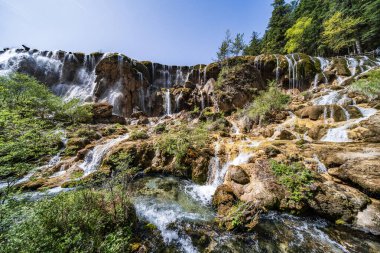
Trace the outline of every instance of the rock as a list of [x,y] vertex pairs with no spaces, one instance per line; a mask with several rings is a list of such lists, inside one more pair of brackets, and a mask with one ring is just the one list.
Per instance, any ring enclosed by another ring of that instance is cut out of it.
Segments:
[[358,213],[356,217],[354,225],[355,227],[369,232],[376,235],[380,235],[380,215],[379,217],[380,209],[380,201],[375,199],[371,199],[371,204],[370,204],[363,210]]
[[296,139],[296,136],[291,132],[289,130],[283,129],[283,131],[282,129],[280,133],[276,138],[276,140],[292,140]]
[[295,113],[298,117],[303,118],[308,118],[312,120],[318,120],[323,113],[324,111],[324,106],[320,106],[316,105],[318,106],[308,106],[297,111]]
[[110,118],[112,115],[112,110],[113,106],[107,103],[103,102],[101,103],[94,103],[92,107],[93,116],[94,120],[106,118]]
[[236,196],[234,194],[232,190],[229,186],[223,184],[219,186],[218,186],[213,197],[212,202],[213,206],[217,208],[218,212],[218,216],[219,215],[223,216],[227,214],[229,210],[233,205],[236,200]]
[[330,174],[342,180],[352,184],[355,186],[358,186],[362,189],[368,194],[375,197],[380,198],[380,169],[379,162],[380,164],[380,159],[366,158],[362,159],[358,158],[356,159],[351,159],[347,161],[342,165],[338,168],[329,171],[329,175]]
[[233,181],[239,184],[244,185],[249,183],[250,181],[249,177],[247,174],[241,167],[237,166],[230,166],[229,169],[230,176],[232,181]]
[[377,112],[377,113],[366,120],[361,122],[359,126],[369,129],[358,139],[366,142],[376,142],[376,143],[380,142],[380,112]]
[[319,184],[317,192],[314,197],[308,200],[309,206],[317,213],[330,219],[337,220],[342,220],[346,222],[352,222],[360,210],[361,211],[370,201],[367,196],[356,189],[345,185],[335,183],[332,181],[326,181]]
[[323,118],[324,113],[326,113],[326,116],[329,117],[332,115],[335,122],[344,121],[346,120],[346,116],[341,106],[335,105],[323,106],[325,105],[315,105],[311,106],[308,106],[297,111],[296,110],[296,115],[301,118],[308,118],[312,120],[324,119]]
[[258,203],[257,207],[261,208],[270,209],[276,209],[281,201],[285,196],[284,194],[285,192],[284,188],[278,184],[277,179],[272,172],[271,168],[266,160],[259,160],[254,163],[239,166],[250,175],[250,182],[244,186],[241,194],[239,194],[239,200],[246,202],[253,202]]
[[265,84],[262,78],[260,73],[254,65],[255,64],[250,64],[246,64],[238,65],[222,73],[218,80],[218,84],[215,91],[215,97],[217,105],[219,109],[225,112],[230,112],[234,110],[239,108],[243,108],[247,103],[251,101],[253,94],[254,89],[257,91],[265,89]]
[[345,76],[350,76],[351,74],[351,73],[347,66],[347,60],[344,58],[340,58],[337,57],[333,58],[329,71],[331,71],[335,73],[336,75]]

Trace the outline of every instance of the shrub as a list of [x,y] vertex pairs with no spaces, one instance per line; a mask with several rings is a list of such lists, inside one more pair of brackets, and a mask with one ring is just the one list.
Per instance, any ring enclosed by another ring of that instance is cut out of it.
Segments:
[[[1,213],[6,215],[6,219],[1,220],[2,235],[0,238],[0,252],[128,252],[129,247],[132,236],[132,232],[136,222],[136,216],[133,207],[123,194],[119,191],[108,192],[104,191],[82,190],[83,191],[72,192],[61,194],[56,197],[32,203],[28,202],[15,208]],[[17,223],[12,224],[11,220],[17,220]],[[1,211],[5,211],[5,206],[3,206]],[[22,211],[14,212],[18,210]]]
[[290,96],[280,91],[273,82],[269,84],[269,88],[265,91],[260,91],[259,95],[253,101],[243,113],[248,115],[247,116],[252,119],[261,121],[266,118],[264,117],[268,114],[278,110],[283,110],[287,105],[290,101]]
[[311,171],[303,166],[301,163],[292,163],[289,165],[283,163],[279,163],[275,160],[271,160],[271,168],[275,174],[278,178],[280,183],[286,187],[291,193],[290,199],[298,202],[307,199],[311,197],[310,185],[313,181],[313,175]]
[[369,97],[370,99],[374,99],[378,97],[380,93],[380,69],[379,69],[368,72],[365,78],[360,79],[354,82],[350,87],[351,90],[354,91],[362,93]]
[[132,131],[130,135],[129,140],[147,139],[149,138],[149,136],[146,131],[142,130],[138,131]]
[[205,123],[201,123],[194,127],[189,127],[185,124],[181,124],[175,128],[170,129],[168,132],[162,134],[158,139],[155,145],[157,149],[164,153],[164,154],[174,156],[177,166],[180,166],[181,162],[186,155],[190,148],[198,150],[204,147],[207,141],[208,135],[207,125]]

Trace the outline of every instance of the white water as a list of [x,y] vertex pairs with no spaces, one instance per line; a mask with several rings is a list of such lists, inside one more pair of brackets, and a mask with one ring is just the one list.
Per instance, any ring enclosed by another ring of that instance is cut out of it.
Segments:
[[192,197],[196,200],[200,201],[203,205],[207,205],[211,203],[212,197],[216,190],[219,185],[223,184],[225,175],[228,169],[232,165],[236,166],[247,163],[252,155],[252,153],[240,152],[237,157],[232,160],[227,161],[222,167],[220,161],[219,155],[220,149],[220,143],[216,141],[215,148],[215,152],[214,156],[211,160],[209,166],[209,172],[207,181],[206,185],[198,185],[193,183],[189,183],[185,188],[186,192]]
[[352,140],[348,138],[348,129],[355,124],[357,124],[364,120],[368,119],[370,117],[375,114],[376,114],[377,110],[372,108],[365,108],[354,105],[361,113],[364,116],[358,119],[346,121],[344,124],[338,127],[329,129],[326,135],[321,140],[321,141],[330,142],[351,142]]
[[167,115],[171,115],[172,114],[171,109],[171,102],[170,89],[166,89],[164,99],[165,114]]
[[318,172],[321,173],[326,173],[327,171],[327,169],[325,165],[321,162],[316,154],[315,153],[313,157],[314,159],[317,163],[318,167]]
[[186,212],[182,207],[175,203],[160,202],[154,199],[154,200],[147,198],[139,198],[135,202],[135,206],[137,214],[156,226],[160,231],[164,239],[165,243],[178,242],[179,246],[187,253],[194,253],[199,251],[192,245],[191,237],[190,239],[188,236],[180,236],[176,230],[168,228],[170,224],[175,223],[181,220],[198,220],[204,218],[196,213]]
[[90,151],[88,153],[85,157],[83,163],[78,166],[83,169],[84,172],[83,177],[84,177],[96,171],[99,167],[104,157],[111,148],[115,145],[129,138],[129,134],[125,134],[114,139],[107,140],[104,144],[101,144],[96,146]]

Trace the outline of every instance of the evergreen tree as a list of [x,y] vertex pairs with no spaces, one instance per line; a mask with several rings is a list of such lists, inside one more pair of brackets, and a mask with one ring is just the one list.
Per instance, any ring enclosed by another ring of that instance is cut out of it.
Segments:
[[368,49],[372,50],[373,49],[380,46],[380,0],[373,0],[363,6],[364,10],[364,14],[363,15],[365,19],[365,23],[366,27],[363,31],[363,41]]
[[242,34],[238,33],[235,38],[233,42],[232,41],[231,49],[231,53],[236,56],[240,55],[240,54],[243,50],[245,48],[244,39],[243,40],[244,34]]
[[262,49],[262,41],[260,38],[258,33],[254,31],[252,34],[251,39],[249,43],[244,49],[243,54],[246,55],[251,55],[256,56],[260,54]]
[[231,38],[231,34],[229,30],[227,30],[226,33],[225,38],[222,42],[221,46],[220,46],[218,51],[217,54],[217,58],[218,62],[222,63],[224,61],[230,56],[231,50],[231,45],[232,41]]
[[284,47],[286,43],[285,32],[290,28],[291,24],[291,17],[292,5],[288,4],[283,0],[275,0],[272,5],[274,9],[273,10],[272,15],[269,22],[268,28],[264,36],[263,41],[263,52],[268,53],[284,53]]

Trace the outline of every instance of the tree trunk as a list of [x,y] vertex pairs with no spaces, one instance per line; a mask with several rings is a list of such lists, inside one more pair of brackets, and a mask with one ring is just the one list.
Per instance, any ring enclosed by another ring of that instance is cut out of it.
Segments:
[[362,49],[361,44],[359,39],[356,39],[355,42],[356,47],[357,51],[358,54],[362,54]]

